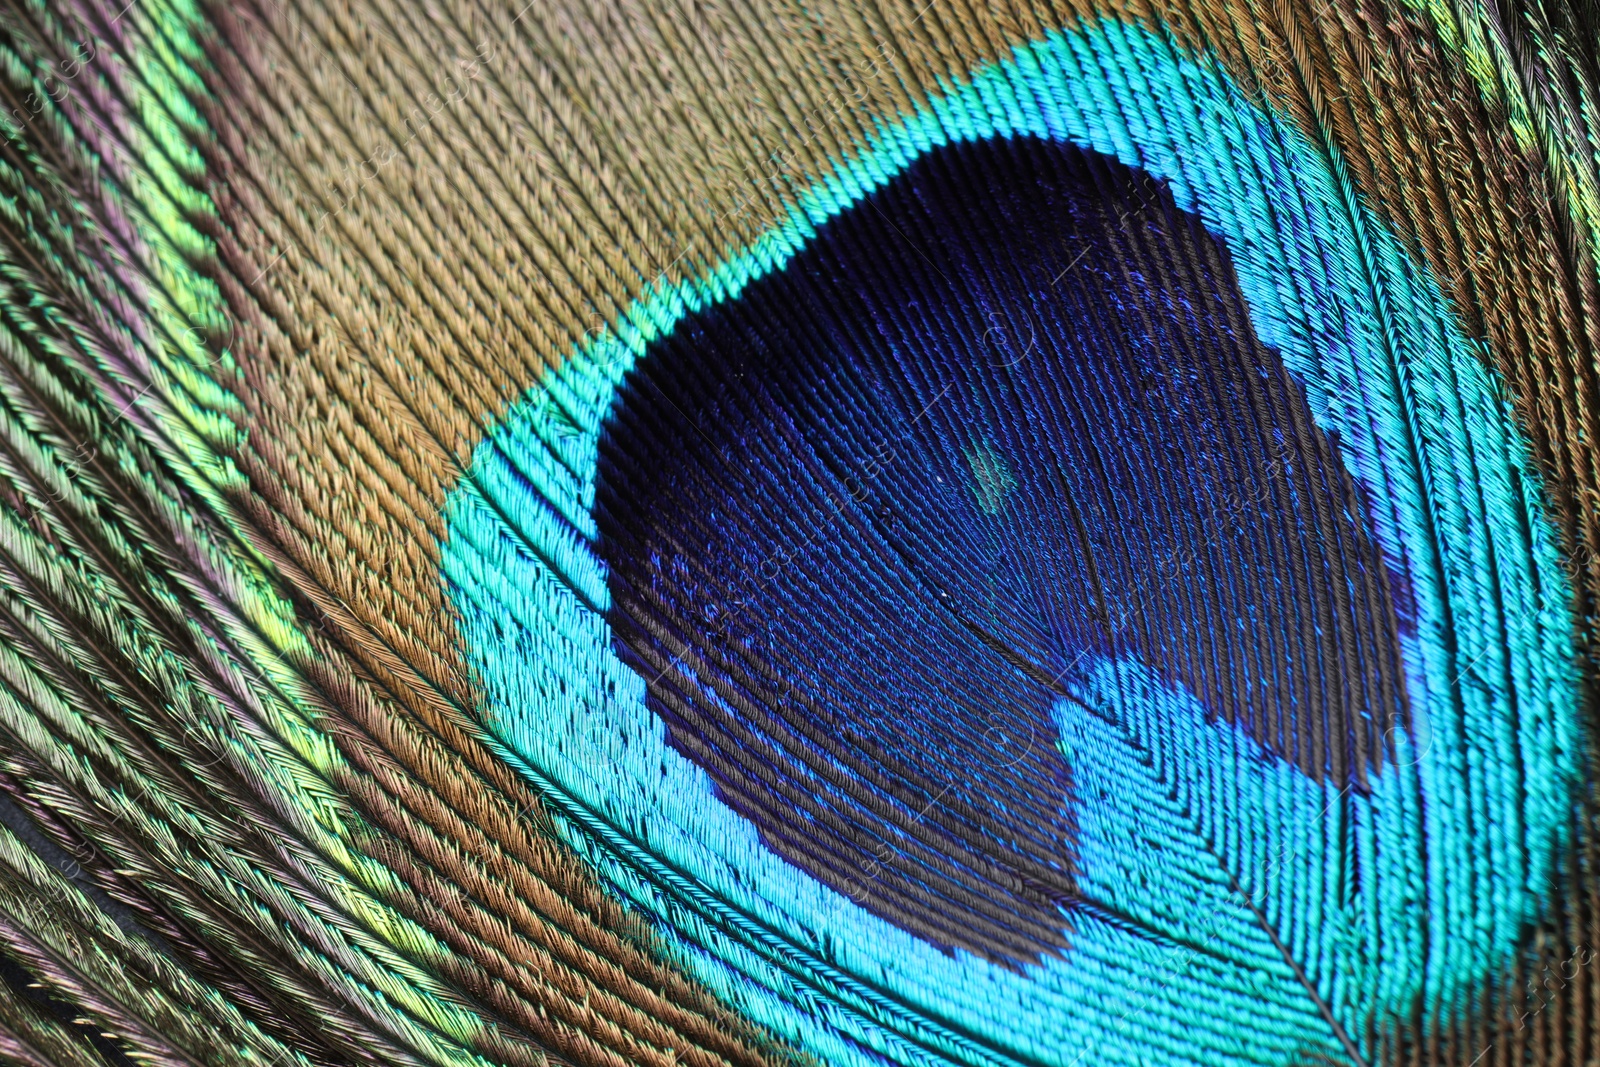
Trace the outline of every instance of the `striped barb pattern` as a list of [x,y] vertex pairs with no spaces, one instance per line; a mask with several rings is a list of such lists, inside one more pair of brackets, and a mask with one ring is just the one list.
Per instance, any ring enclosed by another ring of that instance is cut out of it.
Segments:
[[1600,559],[1600,11],[1591,0],[892,0],[864,5],[833,0],[0,0],[0,1061],[38,1067],[624,1067],[1073,1067],[1102,1063],[1382,1067],[1587,1067],[1600,1062],[1600,797],[1596,797]]

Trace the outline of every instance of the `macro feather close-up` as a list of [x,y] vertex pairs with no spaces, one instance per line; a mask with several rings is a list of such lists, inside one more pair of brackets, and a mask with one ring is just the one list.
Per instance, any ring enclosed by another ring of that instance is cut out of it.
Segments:
[[1585,0],[0,0],[0,1063],[31,1067],[1525,1067],[1600,1067],[1600,6]]

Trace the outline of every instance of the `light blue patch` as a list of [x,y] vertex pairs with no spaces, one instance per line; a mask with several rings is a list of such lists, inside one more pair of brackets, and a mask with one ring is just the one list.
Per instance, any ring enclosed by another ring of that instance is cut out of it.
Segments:
[[[687,970],[752,1019],[830,1063],[1283,1063],[1304,1049],[1344,1056],[1319,1000],[1357,1043],[1402,1022],[1419,996],[1433,1025],[1445,1024],[1471,986],[1498,974],[1516,951],[1520,928],[1541,911],[1569,822],[1577,752],[1577,680],[1567,586],[1528,456],[1479,348],[1462,335],[1435,283],[1351,192],[1338,160],[1285,119],[1253,107],[1212,60],[1194,60],[1151,31],[1107,21],[1024,45],[908,118],[880,124],[877,137],[801,198],[788,220],[702,279],[654,286],[611,335],[582,346],[491,430],[449,503],[442,567],[470,658],[486,688],[485,719],[508,757],[544,790],[568,840],[620,894],[655,920]],[[1206,723],[1191,696],[1165,688],[1137,664],[1102,662],[1057,719],[1078,786],[1083,910],[1071,916],[1071,949],[1019,974],[958,951],[950,957],[855,905],[764,849],[754,828],[717,800],[705,773],[665,745],[663,725],[645,708],[645,683],[611,653],[604,569],[590,548],[599,427],[617,383],[647,345],[685,315],[784,265],[821,225],[938,144],[1014,133],[1067,140],[1149,171],[1228,246],[1259,339],[1279,352],[1374,505],[1374,536],[1394,570],[1409,577],[1417,604],[1415,636],[1401,638],[1413,727],[1364,799],[1340,796],[1265,753],[1233,726]],[[1250,908],[1258,907],[1312,984],[1313,998]]]

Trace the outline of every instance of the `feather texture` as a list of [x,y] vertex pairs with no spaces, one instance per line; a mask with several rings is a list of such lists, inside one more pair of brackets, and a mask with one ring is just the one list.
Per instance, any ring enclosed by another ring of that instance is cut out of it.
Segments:
[[1216,0],[1198,4],[488,3],[13,0],[0,27],[0,1056],[24,1064],[1079,1064],[1586,1064],[1598,1055],[1592,776],[1597,296],[1596,26],[1585,0],[1521,5]]

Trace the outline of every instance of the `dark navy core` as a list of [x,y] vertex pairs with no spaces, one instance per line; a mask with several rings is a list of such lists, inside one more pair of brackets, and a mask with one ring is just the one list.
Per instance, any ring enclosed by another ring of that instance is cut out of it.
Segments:
[[1226,251],[1147,174],[1069,144],[999,139],[938,149],[829,223],[785,268],[750,284],[738,298],[689,317],[651,347],[621,388],[602,437],[596,513],[613,602],[609,618],[619,655],[644,678],[674,747],[708,771],[724,801],[756,825],[772,851],[928,942],[1016,965],[1064,947],[1073,895],[1073,776],[1056,748],[1052,709],[1097,657],[1133,657],[1313,777],[1363,786],[1383,757],[1385,731],[1406,724],[1396,632],[1411,615],[1405,585],[1387,571],[1369,535],[1364,500],[1276,354],[1256,341]]

